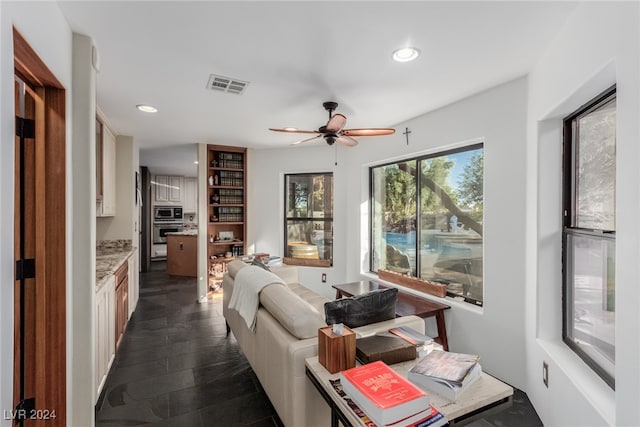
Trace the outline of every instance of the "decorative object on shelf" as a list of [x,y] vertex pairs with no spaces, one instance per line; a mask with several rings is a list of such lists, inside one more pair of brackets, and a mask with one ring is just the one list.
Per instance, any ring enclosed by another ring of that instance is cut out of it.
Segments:
[[446,295],[447,286],[444,284],[398,273],[383,269],[378,269],[378,277],[382,280],[384,280],[434,295],[440,297],[444,298]]

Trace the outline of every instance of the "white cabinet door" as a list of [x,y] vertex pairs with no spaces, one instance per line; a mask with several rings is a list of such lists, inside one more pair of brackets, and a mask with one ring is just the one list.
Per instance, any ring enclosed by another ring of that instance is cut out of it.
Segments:
[[95,365],[96,393],[94,397],[94,402],[96,402],[99,396],[115,354],[115,314],[114,310],[115,290],[115,279],[112,275],[106,283],[96,293],[95,322]]
[[103,189],[102,208],[99,216],[114,216],[116,212],[116,139],[112,132],[107,127],[103,125],[103,150],[102,154],[103,168],[102,167],[103,174],[102,181]]
[[156,175],[154,180],[155,184],[155,202],[167,202],[169,199],[169,191],[168,193],[169,183],[168,176],[164,175]]
[[197,213],[197,178],[185,178],[184,181],[185,185],[184,186],[184,213]]
[[183,176],[161,175],[156,175],[154,180],[155,184],[155,202],[174,202],[170,204],[176,204],[183,201]]

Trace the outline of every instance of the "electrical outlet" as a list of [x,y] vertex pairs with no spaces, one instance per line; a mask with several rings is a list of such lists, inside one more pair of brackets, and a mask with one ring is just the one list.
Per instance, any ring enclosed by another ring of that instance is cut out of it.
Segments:
[[542,377],[544,385],[548,388],[548,363],[545,361],[543,361]]
[[326,278],[326,273],[322,273],[322,283],[326,283],[327,277]]

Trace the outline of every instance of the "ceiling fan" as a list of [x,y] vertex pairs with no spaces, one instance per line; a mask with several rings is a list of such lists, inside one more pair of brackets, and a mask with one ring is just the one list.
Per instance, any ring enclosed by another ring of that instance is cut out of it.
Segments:
[[295,145],[315,140],[319,138],[324,138],[328,145],[332,145],[336,142],[351,147],[357,145],[358,141],[352,137],[387,135],[395,133],[395,129],[391,128],[371,128],[349,129],[344,129],[346,122],[346,116],[339,113],[333,114],[333,111],[338,107],[338,102],[323,102],[323,106],[329,113],[329,119],[326,125],[321,126],[318,130],[314,131],[308,130],[301,130],[293,128],[286,128],[282,129],[276,128],[268,128],[272,131],[290,133],[317,134],[310,138],[295,142],[291,145]]

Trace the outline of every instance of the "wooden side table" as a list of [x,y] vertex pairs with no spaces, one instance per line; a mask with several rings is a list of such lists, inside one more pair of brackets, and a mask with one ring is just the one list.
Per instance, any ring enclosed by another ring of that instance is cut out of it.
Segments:
[[[414,295],[399,290],[396,306],[396,317],[415,315],[422,318],[435,317],[437,326],[438,334],[434,339],[437,343],[441,344],[445,351],[449,351],[445,320],[444,311],[451,308],[450,306]],[[385,289],[389,287],[374,281],[362,281],[349,283],[333,285],[332,287],[336,290],[336,299],[344,297],[349,297],[366,293],[379,289]]]

